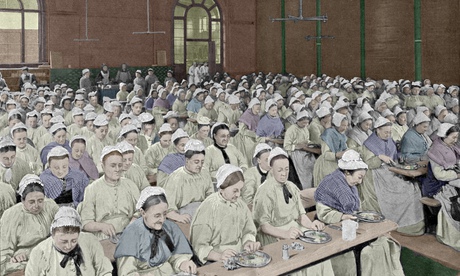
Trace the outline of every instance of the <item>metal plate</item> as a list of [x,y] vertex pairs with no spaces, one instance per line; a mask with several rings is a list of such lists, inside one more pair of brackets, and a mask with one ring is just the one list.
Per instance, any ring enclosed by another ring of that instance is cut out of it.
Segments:
[[267,265],[271,261],[271,257],[266,253],[259,251],[257,251],[252,253],[246,252],[241,253],[236,256],[236,263],[241,266],[244,267],[255,267],[253,268],[263,267]]
[[384,220],[385,218],[383,215],[377,212],[371,211],[359,211],[361,212],[357,212],[355,215],[359,220],[360,221],[374,223],[380,222]]
[[328,242],[332,240],[331,236],[327,233],[325,232],[312,230],[308,230],[303,233],[303,236],[300,236],[299,239],[307,243],[319,244],[323,244]]

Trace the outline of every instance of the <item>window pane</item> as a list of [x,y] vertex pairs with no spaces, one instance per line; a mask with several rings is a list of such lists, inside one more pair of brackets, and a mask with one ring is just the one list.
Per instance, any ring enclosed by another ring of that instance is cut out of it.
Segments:
[[212,39],[215,43],[216,47],[216,64],[220,64],[220,58],[221,37],[220,26],[220,22],[212,22]]
[[[19,9],[21,8],[20,4],[18,0],[0,0],[0,8],[3,9]],[[2,21],[6,19],[2,18]]]
[[204,4],[208,9],[215,4],[214,0],[205,0],[204,3]]
[[210,12],[212,20],[213,19],[220,19],[220,14],[218,9],[216,5]]
[[38,13],[24,13],[25,19],[25,63],[34,63],[39,61],[39,37],[38,26],[39,22],[38,17]]
[[198,39],[209,39],[209,20],[208,15],[205,9],[198,7],[193,7],[188,11],[187,16],[187,38]]
[[174,23],[174,37],[177,38],[183,38],[184,36],[184,25],[183,20],[175,20]]
[[22,0],[22,2],[25,10],[26,9],[38,10],[38,5],[37,0]]
[[0,49],[3,49],[0,52],[0,63],[21,63],[21,30],[22,32],[21,23],[21,14],[13,12],[0,12]]
[[208,61],[208,42],[187,41],[187,55],[186,68],[190,67],[195,60],[199,63],[206,62]]
[[180,0],[179,3],[184,5],[187,6],[192,5],[193,4],[192,0]]
[[184,21],[182,20],[174,20],[174,63],[177,64],[183,64],[184,62]]
[[177,6],[175,7],[174,16],[177,17],[184,17],[185,12],[185,8],[181,6]]

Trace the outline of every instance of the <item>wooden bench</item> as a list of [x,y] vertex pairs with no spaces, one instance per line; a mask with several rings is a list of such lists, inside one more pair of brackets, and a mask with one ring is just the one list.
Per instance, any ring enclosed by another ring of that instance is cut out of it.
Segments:
[[419,200],[423,205],[424,218],[425,222],[425,232],[434,234],[436,232],[437,218],[438,213],[441,207],[441,203],[437,200],[433,198],[427,197],[423,197]]

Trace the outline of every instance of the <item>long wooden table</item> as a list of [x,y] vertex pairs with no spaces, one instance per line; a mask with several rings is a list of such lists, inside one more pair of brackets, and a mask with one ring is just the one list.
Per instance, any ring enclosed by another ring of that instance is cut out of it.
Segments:
[[[326,227],[324,231],[330,234],[332,239],[329,243],[323,244],[311,244],[303,242],[299,240],[283,240],[266,246],[260,250],[267,253],[271,256],[272,260],[267,266],[260,268],[241,268],[231,271],[225,269],[222,263],[218,262],[198,268],[198,275],[203,276],[224,276],[228,275],[235,276],[274,275],[282,275],[299,269],[322,260],[325,260],[338,253],[347,251],[357,246],[364,244],[392,231],[397,229],[397,223],[388,220],[378,223],[370,223],[360,222],[356,239],[352,241],[343,241],[341,236],[342,232],[337,230]],[[290,244],[294,241],[301,243],[306,248],[302,251],[289,250],[290,256],[290,260],[283,260],[281,255],[283,244]]]

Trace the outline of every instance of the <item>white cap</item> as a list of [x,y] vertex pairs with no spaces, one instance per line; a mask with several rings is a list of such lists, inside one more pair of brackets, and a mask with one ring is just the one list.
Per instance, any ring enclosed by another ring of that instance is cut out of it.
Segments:
[[242,169],[234,165],[230,164],[223,164],[218,170],[216,174],[216,178],[217,182],[216,187],[219,189],[228,176],[233,173],[238,171],[242,173],[243,173]]
[[393,111],[392,113],[390,109],[385,109],[381,114],[382,116],[386,118],[386,117],[390,116],[394,116],[394,115]]
[[332,118],[332,122],[334,126],[339,127],[340,127],[341,124],[344,119],[347,119],[347,116],[340,113],[334,113],[333,117]]
[[130,115],[126,113],[122,113],[122,115],[121,113],[118,119],[119,124],[120,123],[124,120],[127,119],[131,119]]
[[82,71],[82,75],[83,75],[87,73],[91,71],[90,70],[86,68],[87,69],[83,69]]
[[365,82],[365,85],[366,87],[375,86],[375,83],[373,82]]
[[126,141],[123,141],[121,142],[116,145],[120,150],[122,153],[126,153],[126,152],[130,151],[134,152],[135,150],[133,146]]
[[112,113],[113,111],[113,105],[109,102],[104,102],[103,107],[106,112]]
[[73,145],[71,144],[76,140],[80,140],[80,139],[84,141],[86,145],[87,141],[87,140],[85,136],[80,135],[76,135],[72,137],[69,142],[69,145]]
[[437,136],[442,138],[446,137],[446,134],[447,132],[450,128],[455,126],[454,124],[448,123],[442,123],[439,127],[437,132]]
[[97,91],[93,91],[89,93],[88,92],[88,97],[93,97],[97,96]]
[[197,117],[197,123],[200,125],[210,125],[211,120],[207,117],[205,116],[201,116],[201,115]]
[[98,114],[93,123],[93,125],[98,126],[105,126],[109,124],[108,119],[107,121],[107,116],[104,114]]
[[56,115],[59,113],[55,112],[54,113],[53,118],[50,119],[50,122],[54,124],[60,123],[64,123],[65,120],[64,119],[61,115]]
[[121,130],[120,131],[118,138],[120,138],[126,134],[130,132],[135,131],[137,134],[138,132],[138,131],[137,127],[133,124],[128,124],[124,126],[123,126]]
[[350,149],[345,152],[342,156],[342,158],[338,160],[338,167],[343,170],[353,170],[364,169],[368,169],[368,165],[364,162],[363,161],[360,156],[359,153],[354,150]]
[[268,158],[268,164],[270,164],[272,159],[277,156],[281,156],[280,155],[287,157],[285,158],[288,158],[288,154],[282,149],[279,147],[274,147],[276,148],[272,149]]
[[55,133],[57,130],[62,129],[66,131],[67,131],[67,130],[66,126],[62,123],[56,123],[54,124],[50,127],[49,132],[51,134]]
[[205,147],[203,143],[201,141],[194,139],[190,139],[186,144],[184,148],[184,150],[185,152],[189,150],[199,152],[205,151]]
[[84,115],[84,111],[80,108],[76,107],[74,107],[71,112],[72,112],[72,117],[78,116],[80,115]]
[[159,129],[158,133],[161,134],[159,133],[168,132],[172,132],[172,129],[169,123],[164,123]]
[[296,97],[291,97],[290,101],[289,102],[289,106],[290,106],[296,102],[300,102],[299,99],[295,98]]
[[429,122],[431,121],[429,117],[424,114],[423,112],[421,112],[417,113],[417,114],[413,120],[414,125],[417,125],[424,122]]
[[214,101],[211,96],[208,95],[205,100],[204,103],[204,104],[213,103],[214,103]]
[[296,120],[298,121],[303,118],[306,118],[311,119],[309,113],[305,110],[298,112],[296,116]]
[[197,88],[194,92],[192,97],[194,98],[198,96],[198,94],[203,93],[206,91],[200,88]]
[[136,209],[139,210],[141,209],[144,204],[147,200],[149,198],[152,196],[164,194],[165,196],[165,191],[163,188],[156,186],[150,186],[145,188],[141,191],[140,196],[136,204]]
[[402,109],[398,106],[397,105],[394,109],[394,113],[396,117],[397,116],[401,113],[407,113],[407,111]]
[[119,89],[121,90],[123,86],[127,86],[127,84],[122,82],[120,83],[119,84]]
[[335,104],[335,105],[333,109],[335,110],[333,111],[336,111],[340,109],[345,107],[348,108],[349,104],[347,102],[339,101]]
[[97,118],[97,114],[94,112],[88,112],[85,116],[85,121],[89,121],[93,120],[93,121]]
[[118,147],[114,146],[105,146],[102,150],[100,158],[101,163],[102,162],[104,157],[109,154],[113,152],[120,152],[118,153],[122,154],[121,150]]
[[154,118],[152,114],[150,113],[149,113],[143,112],[145,113],[141,113],[138,117],[138,118],[142,124],[143,123],[144,123],[152,121]]
[[381,116],[375,121],[374,126],[375,130],[376,129],[383,126],[387,124],[390,124],[391,126],[391,122],[389,120],[382,116]]
[[260,102],[257,98],[253,98],[253,100],[252,98],[248,106],[248,109],[250,109],[255,105],[259,104],[260,106]]
[[33,183],[37,183],[41,185],[42,187],[44,186],[40,179],[37,175],[33,174],[26,174],[21,180],[19,184],[19,186],[17,192],[22,198],[23,194],[23,193],[25,189],[29,184]]
[[136,103],[141,102],[142,104],[142,99],[136,96],[135,96],[131,99],[130,104],[132,106]]
[[69,152],[64,147],[60,146],[56,146],[49,151],[47,155],[47,161],[49,164],[49,159],[52,157],[56,157],[69,156]]
[[75,227],[82,229],[82,225],[81,218],[77,211],[74,208],[66,206],[61,206],[55,215],[50,227],[50,232],[57,228],[62,227],[68,226]]
[[315,112],[318,117],[321,118],[325,117],[326,116],[331,114],[331,112],[329,108],[325,107],[321,107]]
[[277,104],[275,100],[274,99],[270,99],[266,101],[265,108],[265,110],[268,114],[269,109],[273,106],[277,106]]
[[357,118],[356,120],[356,124],[359,124],[365,121],[371,119],[369,120],[373,120],[373,118],[370,114],[366,112],[362,112]]
[[171,141],[173,141],[173,142],[178,139],[181,138],[187,137],[188,138],[189,136],[185,131],[180,128],[179,128],[172,134],[172,138]]
[[240,98],[234,95],[230,95],[228,98],[228,103],[231,104],[239,104],[240,102]]
[[13,137],[13,133],[14,131],[19,129],[23,129],[27,131],[27,126],[21,122],[20,122],[18,123],[17,123],[11,128],[10,133],[11,137]]
[[435,115],[436,117],[440,115],[439,114],[444,110],[448,110],[447,109],[445,106],[441,105],[437,105],[435,108]]
[[256,158],[259,153],[265,150],[271,151],[272,150],[271,146],[266,143],[260,143],[256,146],[253,156],[253,158]]
[[210,132],[212,136],[214,133],[214,129],[219,126],[224,125],[227,127],[228,130],[229,128],[228,124],[223,123],[219,122],[215,123],[211,128],[211,131]]
[[166,113],[167,114],[162,117],[165,119],[174,118],[178,117],[178,114],[174,111],[169,111]]
[[38,117],[41,115],[35,110],[32,111],[27,113],[26,112],[26,117],[34,117],[34,116]]

